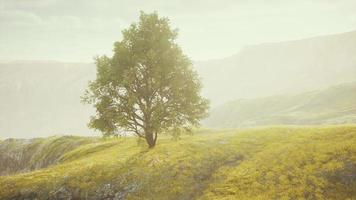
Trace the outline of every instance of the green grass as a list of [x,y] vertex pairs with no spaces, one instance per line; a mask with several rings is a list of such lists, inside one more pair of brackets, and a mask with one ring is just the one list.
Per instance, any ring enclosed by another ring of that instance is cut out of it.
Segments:
[[27,172],[36,169],[46,168],[48,166],[52,165],[57,164],[59,160],[65,152],[69,152],[75,149],[80,146],[87,144],[96,142],[100,142],[100,138],[89,137],[67,136],[53,136],[46,138],[24,139],[8,139],[0,142],[0,176],[3,175],[13,174],[21,172]]
[[210,115],[204,122],[205,126],[220,128],[231,128],[271,125],[311,125],[356,123],[356,82],[352,82],[331,87],[325,89],[302,93],[295,95],[280,95],[251,99],[242,99],[225,103],[225,104],[218,106],[211,110]]
[[184,136],[181,140],[175,141],[167,137],[161,137],[155,149],[149,150],[144,146],[138,144],[135,138],[123,138],[103,140],[83,145],[62,155],[59,164],[28,173],[0,177],[0,199],[8,199],[20,196],[33,195],[40,199],[50,198],[60,187],[71,193],[73,197],[84,199],[88,197],[95,199],[106,195],[110,196],[109,191],[113,191],[126,199],[264,199],[356,199],[356,125],[344,125],[342,126],[316,127],[270,127],[241,130],[217,131],[206,131],[189,136]]

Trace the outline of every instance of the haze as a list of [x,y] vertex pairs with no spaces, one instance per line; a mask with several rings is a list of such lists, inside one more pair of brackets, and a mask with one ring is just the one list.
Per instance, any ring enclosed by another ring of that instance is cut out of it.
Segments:
[[324,1],[320,0],[312,1],[307,0],[293,1],[284,1],[280,0],[268,1],[227,0],[217,1],[210,0],[200,1],[166,1],[162,0],[152,1],[122,0],[118,1],[110,0],[106,1],[96,0],[87,1],[51,0],[0,0],[0,60],[51,60],[85,62],[91,62],[94,55],[111,54],[113,42],[121,39],[121,30],[137,19],[140,10],[148,12],[156,10],[162,15],[170,18],[173,26],[180,29],[179,42],[186,53],[194,60],[202,60],[225,57],[236,53],[245,45],[299,39],[308,37],[349,31],[356,28],[356,1],[351,0],[335,1],[328,0]]
[[[356,200],[356,0],[44,0],[0,0],[0,199],[22,200],[39,199],[61,200],[66,199],[104,200],[125,199],[214,200],[233,199],[301,199]],[[179,28],[177,41],[175,32]]]
[[[249,1],[245,0],[199,1],[139,1],[61,0],[0,0],[0,138],[27,138],[48,136],[58,134],[93,135],[93,131],[86,126],[93,111],[92,106],[80,104],[80,99],[89,81],[95,79],[95,67],[93,57],[104,54],[111,56],[114,42],[122,39],[121,31],[137,20],[141,10],[147,12],[157,11],[160,16],[169,17],[172,28],[179,28],[178,43],[192,60],[203,84],[202,94],[211,101],[211,116],[202,123],[205,127],[234,128],[259,125],[291,125],[356,123],[355,98],[352,94],[356,88],[356,0],[334,1],[329,0],[271,1]],[[331,97],[340,97],[337,101]],[[311,112],[313,107],[319,107]]]

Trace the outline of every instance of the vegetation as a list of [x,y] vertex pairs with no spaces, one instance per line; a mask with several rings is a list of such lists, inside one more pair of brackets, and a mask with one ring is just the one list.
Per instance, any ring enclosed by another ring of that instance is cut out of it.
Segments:
[[106,135],[115,135],[130,132],[146,140],[150,148],[155,146],[158,133],[185,128],[195,125],[205,116],[208,105],[208,101],[200,96],[201,85],[196,73],[191,68],[192,63],[183,53],[175,41],[178,32],[170,29],[168,18],[159,18],[157,13],[147,14],[141,12],[139,24],[132,24],[129,29],[123,31],[123,40],[115,43],[114,54],[112,58],[103,56],[96,59],[97,67],[97,79],[89,84],[89,89],[84,97],[84,102],[91,103],[95,106],[97,113],[90,122],[90,127],[101,131]]
[[133,138],[127,137],[104,139],[92,143],[84,144],[71,151],[64,154],[59,160],[60,164],[28,173],[0,177],[0,199],[15,199],[19,197],[29,197],[43,199],[55,199],[64,198],[69,195],[74,199],[115,199],[230,199],[356,199],[356,125],[344,125],[342,126],[314,127],[269,127],[244,130],[202,131],[191,136],[183,136],[181,140],[175,141],[167,137],[160,137],[159,145],[149,151],[143,147]]
[[22,139],[8,139],[0,142],[0,175],[6,175],[20,172],[24,172],[47,167],[51,165],[56,164],[64,153],[69,152],[75,149],[79,146],[86,144],[97,142],[100,141],[96,138],[85,137],[67,136],[53,136],[48,138]]
[[207,126],[221,128],[232,128],[253,126],[260,125],[295,125],[328,124],[339,124],[356,123],[356,82],[348,83],[334,86],[326,89],[307,92],[296,95],[283,95],[252,99],[243,99],[226,103],[221,106],[215,108],[211,111],[210,116],[204,123]]

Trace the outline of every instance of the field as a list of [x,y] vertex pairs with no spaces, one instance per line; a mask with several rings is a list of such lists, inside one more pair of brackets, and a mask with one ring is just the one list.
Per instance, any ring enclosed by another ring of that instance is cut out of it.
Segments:
[[[39,169],[29,172],[12,175],[0,176],[0,199],[147,199],[163,200],[168,199],[224,199],[228,200],[233,199],[356,199],[356,125],[341,125],[337,126],[300,127],[296,126],[266,127],[250,129],[228,130],[201,130],[192,135],[186,135],[178,140],[174,140],[167,136],[161,137],[154,149],[148,150],[144,143],[133,138],[114,138],[110,139],[69,137],[64,139],[59,137],[43,139],[36,142],[43,143],[47,142],[48,147],[42,156],[38,153],[36,162],[41,164],[41,158],[45,158],[48,153],[59,155],[55,163],[46,168]],[[57,141],[64,141],[68,144],[68,140],[72,141],[81,140],[77,147],[68,150],[67,145],[62,145]],[[48,145],[49,140],[56,142],[55,145]]]

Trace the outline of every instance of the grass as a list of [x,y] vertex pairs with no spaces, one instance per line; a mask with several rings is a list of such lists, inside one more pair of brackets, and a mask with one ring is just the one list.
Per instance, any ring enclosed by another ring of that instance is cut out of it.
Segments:
[[180,140],[174,141],[167,137],[160,138],[157,147],[152,150],[147,150],[146,146],[138,145],[135,138],[123,138],[102,140],[91,143],[86,143],[62,155],[57,165],[28,173],[0,177],[0,199],[10,199],[15,197],[32,195],[40,199],[51,198],[61,188],[71,193],[72,197],[82,199],[89,198],[96,199],[118,195],[123,199],[248,199],[356,199],[356,125],[344,125],[342,126],[298,127],[270,127],[241,130],[213,131],[205,131],[189,136],[185,136]]
[[206,126],[213,127],[229,127],[233,128],[269,125],[311,125],[356,123],[356,81],[350,83],[342,84],[325,89],[302,93],[295,95],[278,95],[261,98],[249,99],[242,99],[228,102],[211,110],[210,115],[204,122]]
[[98,141],[98,138],[83,137],[71,136],[53,136],[46,138],[37,138],[28,140],[16,139],[11,139],[0,142],[0,161],[6,164],[0,163],[0,175],[22,172],[30,171],[34,169],[44,168],[50,165],[56,164],[61,157],[63,153],[69,152],[75,149],[80,146]]

